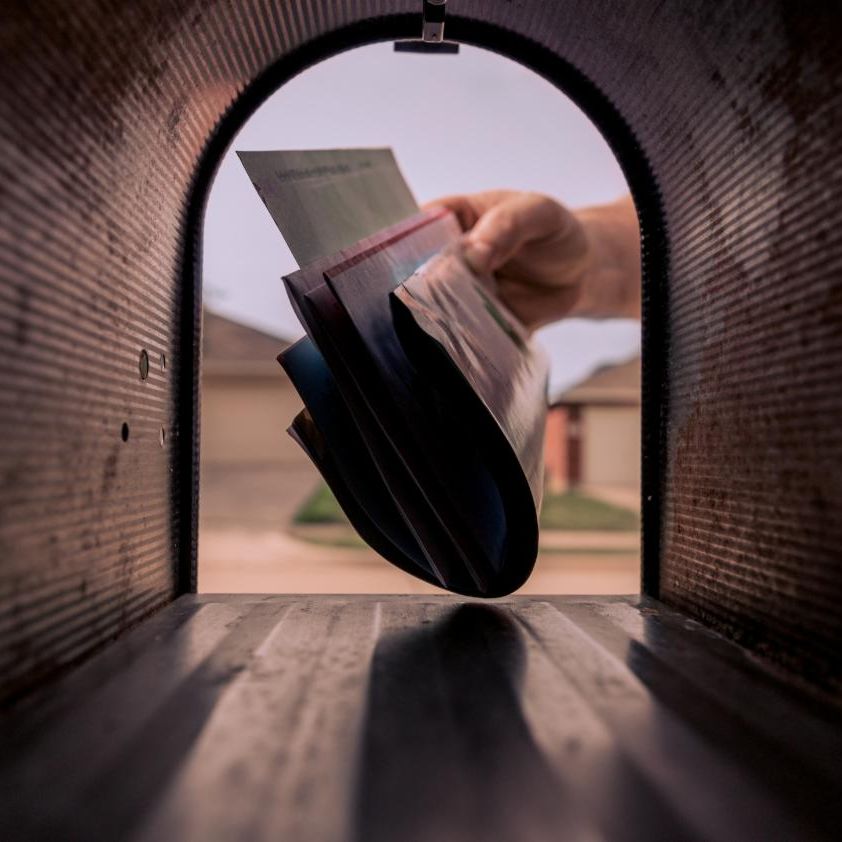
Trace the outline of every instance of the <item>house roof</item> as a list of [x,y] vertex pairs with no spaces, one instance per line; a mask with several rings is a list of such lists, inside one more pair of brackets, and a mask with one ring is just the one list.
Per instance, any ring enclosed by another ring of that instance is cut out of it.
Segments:
[[250,361],[274,359],[281,350],[290,344],[289,340],[264,332],[205,309],[204,313],[202,341],[204,360]]
[[585,379],[558,394],[551,402],[553,406],[574,404],[637,406],[641,404],[641,356],[637,355],[624,362],[600,367]]
[[202,342],[203,368],[205,373],[256,375],[267,374],[278,375],[280,370],[276,360],[277,355],[290,344],[290,340],[264,332],[205,309],[203,316]]

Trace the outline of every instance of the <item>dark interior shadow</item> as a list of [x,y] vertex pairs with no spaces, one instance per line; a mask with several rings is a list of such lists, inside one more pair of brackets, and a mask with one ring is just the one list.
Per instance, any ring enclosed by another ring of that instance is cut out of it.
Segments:
[[354,838],[361,842],[484,839],[507,840],[558,839],[573,822],[563,788],[531,736],[520,706],[519,691],[526,656],[520,630],[504,611],[476,604],[467,604],[419,628],[383,637],[373,655],[355,793]]

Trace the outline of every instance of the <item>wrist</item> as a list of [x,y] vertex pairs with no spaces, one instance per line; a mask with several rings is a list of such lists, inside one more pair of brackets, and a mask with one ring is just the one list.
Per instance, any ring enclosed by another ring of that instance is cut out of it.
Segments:
[[585,267],[580,280],[578,296],[568,315],[572,317],[593,318],[610,318],[615,317],[640,318],[640,266],[639,233],[635,210],[631,200],[627,198],[611,204],[584,209],[576,213],[587,243]]
[[585,209],[574,214],[581,230],[585,246],[575,287],[575,297],[572,304],[568,308],[567,316],[575,318],[598,318],[604,306],[603,297],[605,293],[603,279],[604,271],[603,238],[598,219],[595,223],[593,209]]

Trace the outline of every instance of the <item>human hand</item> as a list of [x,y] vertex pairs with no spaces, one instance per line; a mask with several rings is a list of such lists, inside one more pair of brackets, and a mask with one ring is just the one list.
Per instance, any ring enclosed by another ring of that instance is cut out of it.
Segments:
[[465,233],[462,242],[464,258],[478,275],[495,274],[498,296],[528,329],[535,329],[567,316],[596,317],[625,316],[640,317],[640,265],[638,225],[633,205],[629,197],[611,204],[573,212],[551,198],[539,194],[506,190],[495,190],[476,194],[449,196],[429,204],[448,207],[457,217]]

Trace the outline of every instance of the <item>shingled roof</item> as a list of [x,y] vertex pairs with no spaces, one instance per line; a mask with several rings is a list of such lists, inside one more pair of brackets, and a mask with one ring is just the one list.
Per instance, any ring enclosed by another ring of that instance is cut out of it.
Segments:
[[290,340],[264,332],[205,309],[203,317],[202,346],[204,374],[240,375],[247,376],[280,376],[281,370],[276,360],[277,355],[290,344]]
[[641,360],[638,354],[623,363],[602,366],[586,378],[568,389],[558,394],[552,402],[552,406],[576,404],[631,406],[639,406],[641,402]]
[[202,350],[205,361],[220,360],[231,362],[274,360],[278,353],[290,344],[290,340],[264,332],[205,309],[203,321],[202,342]]

